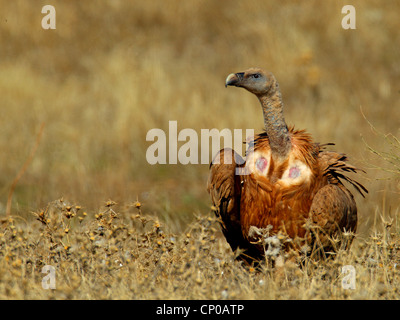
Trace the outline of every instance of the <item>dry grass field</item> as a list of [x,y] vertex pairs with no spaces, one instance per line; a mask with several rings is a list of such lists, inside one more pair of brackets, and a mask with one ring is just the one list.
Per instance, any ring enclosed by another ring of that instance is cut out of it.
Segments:
[[[0,151],[0,299],[400,299],[400,227],[399,223],[400,161],[400,35],[400,2],[388,0],[317,1],[226,1],[199,0],[137,1],[50,1],[56,9],[56,30],[43,30],[41,8],[49,2],[38,0],[0,0]],[[286,122],[311,133],[317,142],[334,142],[332,149],[346,153],[353,163],[367,172],[356,178],[370,190],[366,198],[356,195],[359,211],[358,232],[351,251],[338,253],[335,259],[317,262],[305,259],[303,268],[289,263],[282,269],[274,269],[267,263],[259,269],[245,267],[235,260],[210,211],[210,200],[206,190],[208,164],[149,165],[145,155],[152,142],[145,141],[149,129],[160,128],[168,132],[168,121],[177,120],[178,129],[229,128],[262,130],[262,114],[257,99],[242,90],[224,89],[224,81],[228,73],[242,71],[251,66],[258,66],[273,71],[280,84],[285,105]],[[42,124],[43,130],[37,151],[12,194],[11,216],[5,216],[10,188],[33,148]],[[357,30],[343,30],[341,8],[348,3],[356,7]],[[41,285],[43,265],[55,266],[56,290],[44,290]],[[343,289],[341,267],[352,264],[356,272],[356,289]]]

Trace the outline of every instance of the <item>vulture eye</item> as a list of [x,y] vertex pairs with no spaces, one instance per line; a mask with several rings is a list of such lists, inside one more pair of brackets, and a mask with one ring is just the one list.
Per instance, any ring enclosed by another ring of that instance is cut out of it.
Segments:
[[253,74],[252,77],[255,78],[259,78],[260,76],[260,74],[256,73],[257,74]]

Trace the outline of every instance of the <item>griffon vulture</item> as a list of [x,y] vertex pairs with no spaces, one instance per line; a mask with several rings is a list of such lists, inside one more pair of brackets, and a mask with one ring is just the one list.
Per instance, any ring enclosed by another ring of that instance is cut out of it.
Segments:
[[333,252],[340,246],[339,233],[353,234],[357,227],[357,207],[352,194],[342,182],[346,181],[362,194],[367,191],[362,185],[349,177],[348,172],[357,173],[359,169],[349,164],[345,155],[325,150],[325,146],[314,142],[309,134],[302,130],[296,130],[292,127],[288,127],[284,119],[282,98],[278,83],[272,73],[256,68],[252,68],[247,71],[228,75],[225,86],[234,86],[243,88],[257,96],[261,104],[264,118],[265,131],[255,136],[249,144],[245,160],[232,149],[221,149],[211,164],[207,188],[210,193],[215,213],[220,219],[222,230],[233,251],[239,248],[242,253],[241,258],[260,260],[265,256],[271,244],[283,239],[293,240],[280,244],[279,248],[287,251],[289,247],[299,251],[304,248],[317,249],[323,253]]

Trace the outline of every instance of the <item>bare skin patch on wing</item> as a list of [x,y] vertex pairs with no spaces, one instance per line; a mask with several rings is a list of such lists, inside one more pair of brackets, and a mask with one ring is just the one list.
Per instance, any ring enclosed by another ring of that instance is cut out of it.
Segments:
[[301,172],[299,167],[295,166],[289,169],[289,178],[294,179],[300,176]]
[[262,157],[261,157],[257,159],[255,165],[258,171],[263,172],[266,168],[268,164],[268,160],[266,158]]
[[292,185],[296,185],[309,181],[310,178],[312,174],[311,169],[304,163],[299,160],[295,160],[291,159],[290,158],[288,167],[284,172],[280,180],[278,181],[283,185],[288,186]]
[[261,151],[257,150],[257,151],[251,153],[247,155],[246,160],[246,167],[248,168],[248,172],[256,175],[260,175],[265,176],[267,175],[270,164],[270,158],[271,154],[269,150],[267,151]]

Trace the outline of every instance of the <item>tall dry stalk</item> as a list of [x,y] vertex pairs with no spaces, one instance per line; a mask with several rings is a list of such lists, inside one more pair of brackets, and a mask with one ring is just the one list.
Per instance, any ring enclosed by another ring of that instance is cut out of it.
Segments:
[[33,159],[34,156],[40,143],[45,123],[42,123],[36,138],[36,141],[29,155],[24,164],[13,181],[8,195],[6,210],[6,216],[9,217],[11,213],[11,209],[12,199],[13,193],[18,182],[23,175]]

